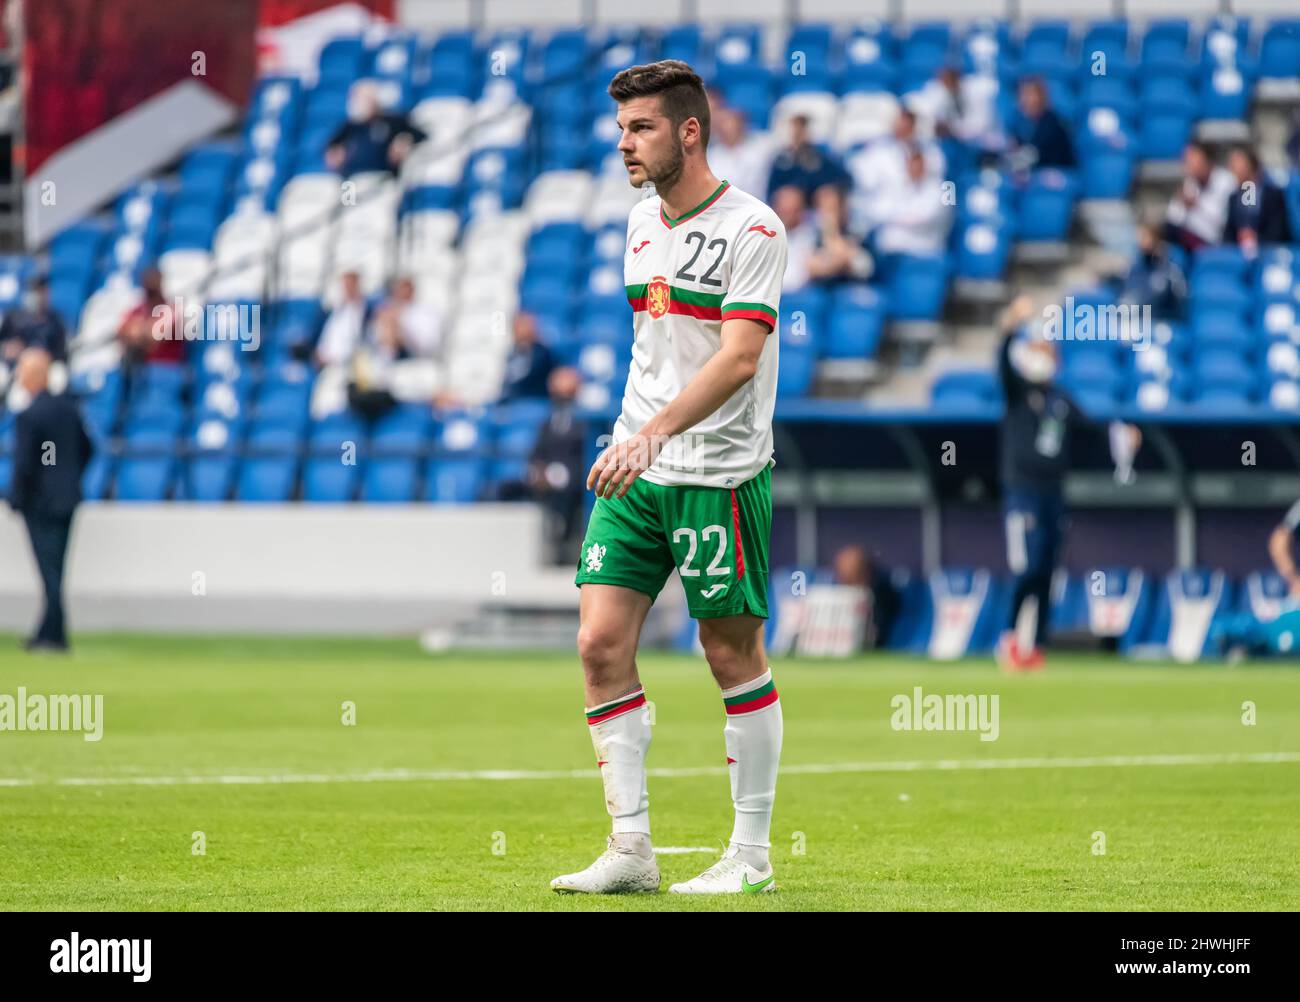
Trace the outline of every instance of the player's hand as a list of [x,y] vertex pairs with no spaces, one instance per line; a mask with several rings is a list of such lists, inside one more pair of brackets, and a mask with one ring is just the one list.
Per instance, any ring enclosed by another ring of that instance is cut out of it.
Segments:
[[624,441],[610,446],[598,458],[589,472],[586,483],[588,489],[594,488],[597,498],[620,498],[624,496],[638,477],[654,463],[662,447],[660,437],[637,434]]
[[1300,598],[1300,572],[1292,575],[1288,578],[1288,586],[1289,596],[1293,598]]

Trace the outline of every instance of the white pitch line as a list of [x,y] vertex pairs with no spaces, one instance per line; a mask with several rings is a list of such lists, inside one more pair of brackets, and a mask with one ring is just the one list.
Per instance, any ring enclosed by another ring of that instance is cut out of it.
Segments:
[[[48,779],[0,777],[0,787],[25,787],[44,785],[98,787],[117,786],[268,785],[388,782],[515,781],[576,779],[591,780],[600,776],[595,769],[555,770],[421,770],[395,769],[343,774],[260,774],[99,777],[68,777]],[[1271,752],[1267,753],[1167,754],[1116,756],[915,760],[784,765],[780,770],[783,775],[809,775],[947,771],[1255,764],[1300,762],[1300,752]],[[651,778],[685,778],[729,775],[726,766],[711,767],[651,768],[646,771]]]
[[722,850],[717,847],[654,847],[652,851],[656,854],[677,855],[699,853],[720,854]]

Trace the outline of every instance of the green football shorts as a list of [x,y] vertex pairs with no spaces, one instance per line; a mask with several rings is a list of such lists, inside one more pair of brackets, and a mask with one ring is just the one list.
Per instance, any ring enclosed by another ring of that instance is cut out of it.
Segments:
[[735,489],[701,486],[664,486],[638,478],[622,499],[596,499],[577,562],[576,584],[597,583],[628,587],[655,599],[675,567],[686,591],[690,615],[697,619],[746,614],[768,617],[768,552],[771,527],[771,462],[761,472]]

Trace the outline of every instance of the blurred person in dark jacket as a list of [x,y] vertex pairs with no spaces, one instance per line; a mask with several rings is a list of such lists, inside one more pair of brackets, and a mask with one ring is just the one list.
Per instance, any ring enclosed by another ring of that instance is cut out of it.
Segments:
[[512,328],[513,344],[506,360],[504,383],[501,398],[502,402],[528,398],[546,398],[549,393],[549,381],[555,363],[549,348],[541,342],[536,319],[532,314],[521,311],[515,315]]
[[[1000,427],[1000,470],[1007,548],[1007,563],[1013,574],[1013,594],[1007,618],[995,654],[1004,671],[1040,670],[1044,665],[1043,651],[1049,635],[1051,578],[1064,542],[1066,515],[1063,484],[1071,464],[1071,446],[1081,428],[1094,423],[1057,381],[1059,366],[1058,344],[1044,336],[1022,337],[1022,332],[1035,311],[1032,300],[1023,294],[1012,301],[1001,319],[1002,334],[997,365],[1006,409]],[[1130,467],[1143,438],[1138,427],[1113,421],[1110,428],[1112,455],[1118,467]],[[1031,646],[1024,650],[1016,633],[1021,608],[1034,599],[1034,628]]]
[[413,147],[426,139],[427,135],[403,115],[384,112],[378,91],[372,86],[362,86],[357,94],[358,116],[340,126],[330,139],[325,150],[325,162],[328,167],[346,177],[357,173],[385,171],[396,175]]
[[757,198],[765,194],[769,204],[778,188],[788,186],[798,187],[807,199],[811,199],[813,192],[825,184],[848,186],[849,178],[841,163],[812,142],[809,117],[798,113],[789,120],[790,142],[779,150],[772,163],[766,193],[752,192]]
[[1028,169],[1047,168],[1074,168],[1077,162],[1073,141],[1064,120],[1050,105],[1046,86],[1039,77],[1027,77],[1020,82],[1018,89],[1018,111],[1012,130],[1012,141],[1028,162],[1023,165]]
[[864,633],[864,649],[884,646],[897,615],[901,599],[891,579],[888,568],[881,564],[864,546],[853,544],[836,551],[833,562],[835,584],[865,589],[871,596],[869,611],[871,619]]
[[14,360],[25,348],[40,348],[46,351],[54,361],[67,362],[67,333],[63,321],[50,305],[48,278],[38,275],[30,285],[31,305],[11,310],[0,324],[0,361],[8,362]]
[[10,505],[24,517],[44,591],[44,612],[37,630],[24,644],[29,651],[64,651],[68,648],[62,600],[64,564],[75,509],[82,499],[81,478],[94,450],[72,397],[47,392],[50,354],[42,349],[28,348],[18,357],[17,380],[32,401],[17,417]]
[[1184,316],[1188,291],[1186,278],[1181,268],[1169,255],[1168,246],[1154,227],[1144,224],[1138,227],[1138,252],[1125,279],[1121,298],[1126,304],[1150,305],[1153,319],[1157,321],[1180,321]]
[[1293,239],[1284,191],[1262,171],[1256,154],[1249,147],[1236,147],[1229,155],[1227,166],[1234,177],[1237,186],[1228,199],[1223,238],[1225,243],[1238,244],[1250,257],[1259,245],[1290,243]]
[[542,426],[529,459],[524,480],[504,483],[500,489],[501,500],[531,499],[539,503],[547,513],[548,533],[554,563],[572,563],[568,544],[580,522],[584,489],[586,430],[578,413],[575,400],[582,381],[578,369],[562,366],[551,371],[548,382],[552,410]]

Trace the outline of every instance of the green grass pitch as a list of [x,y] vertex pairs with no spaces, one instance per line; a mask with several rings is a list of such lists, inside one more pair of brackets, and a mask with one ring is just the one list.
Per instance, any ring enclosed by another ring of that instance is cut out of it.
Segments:
[[[87,636],[69,659],[31,658],[17,651],[16,638],[0,638],[0,693],[103,693],[105,735],[95,744],[77,734],[0,732],[0,908],[7,910],[545,909],[567,911],[639,909],[1300,909],[1300,760],[1300,672],[1293,666],[1137,666],[1102,657],[1058,657],[1041,677],[1004,678],[985,660],[945,666],[883,654],[840,663],[773,659],[785,717],[785,748],[772,837],[779,892],[755,898],[560,897],[547,888],[551,876],[583,867],[601,850],[608,825],[586,726],[576,658],[557,654],[425,654],[414,641]],[[647,653],[638,662],[656,720],[650,767],[651,811],[657,847],[720,847],[732,825],[719,699],[702,658]],[[926,693],[999,693],[1000,738],[982,743],[974,733],[891,729],[891,698],[920,685]],[[660,856],[664,885],[694,875],[713,859],[706,852]],[[971,768],[987,759],[1025,759],[1017,768]],[[342,723],[345,700],[355,704],[355,726]],[[1201,756],[1144,765],[1147,756]],[[1247,700],[1255,706],[1256,723],[1242,723]],[[203,832],[207,852],[193,853],[195,832]]]

